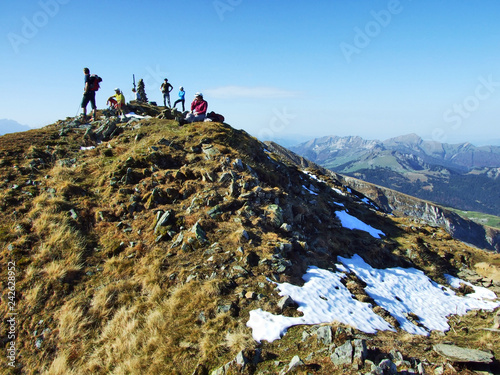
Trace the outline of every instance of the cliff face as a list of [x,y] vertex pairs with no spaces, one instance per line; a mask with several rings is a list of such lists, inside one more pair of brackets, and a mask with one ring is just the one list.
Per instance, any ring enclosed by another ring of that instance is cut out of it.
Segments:
[[323,168],[309,161],[278,145],[272,143],[268,143],[268,147],[287,158],[305,167],[312,167],[321,168],[323,172],[332,175],[332,177],[355,190],[365,195],[378,205],[381,209],[388,213],[403,217],[409,217],[432,226],[437,226],[442,227],[455,238],[478,247],[493,251],[500,252],[500,231],[494,228],[486,227],[469,220],[467,220],[458,215],[435,204],[383,187],[379,186],[354,178],[323,169]]
[[341,179],[345,184],[362,193],[368,197],[387,212],[399,216],[412,217],[429,225],[442,227],[455,238],[478,247],[493,251],[500,252],[500,230],[489,227],[485,227],[472,221],[467,220],[452,212],[429,202],[423,201],[392,190],[378,186],[350,177],[342,176]]

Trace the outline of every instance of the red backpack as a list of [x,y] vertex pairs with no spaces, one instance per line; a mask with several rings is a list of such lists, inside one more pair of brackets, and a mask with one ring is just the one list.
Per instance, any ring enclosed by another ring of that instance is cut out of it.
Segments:
[[91,74],[93,75],[90,75],[88,83],[89,83],[89,87],[91,91],[98,91],[100,87],[100,82],[102,82],[102,78],[95,74]]

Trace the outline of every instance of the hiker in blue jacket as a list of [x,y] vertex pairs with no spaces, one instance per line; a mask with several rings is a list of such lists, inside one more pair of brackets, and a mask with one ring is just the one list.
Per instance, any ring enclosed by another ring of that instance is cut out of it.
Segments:
[[185,92],[183,87],[181,86],[179,89],[179,94],[178,92],[179,99],[174,102],[173,108],[175,108],[177,103],[182,103],[182,110],[184,113],[185,109]]

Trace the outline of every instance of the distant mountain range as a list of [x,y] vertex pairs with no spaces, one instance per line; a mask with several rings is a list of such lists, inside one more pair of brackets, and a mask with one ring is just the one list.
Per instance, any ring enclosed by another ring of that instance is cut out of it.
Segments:
[[382,141],[374,140],[366,140],[358,136],[346,137],[329,136],[315,139],[289,148],[296,153],[324,167],[341,174],[354,177],[443,205],[463,210],[470,210],[500,216],[500,146],[485,146],[477,147],[469,143],[449,144],[423,140],[415,133]]
[[20,124],[16,121],[8,119],[0,119],[0,135],[2,135],[10,133],[21,132],[26,131],[31,129],[29,126]]

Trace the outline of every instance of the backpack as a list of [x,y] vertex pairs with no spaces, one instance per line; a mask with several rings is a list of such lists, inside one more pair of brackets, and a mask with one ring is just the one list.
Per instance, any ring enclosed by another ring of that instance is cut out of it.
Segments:
[[100,82],[102,82],[102,78],[95,74],[92,74],[89,79],[89,87],[91,91],[98,91],[100,87]]
[[223,115],[219,114],[216,113],[212,111],[213,112],[208,113],[206,117],[207,117],[212,120],[212,121],[217,122],[223,123],[225,119]]

